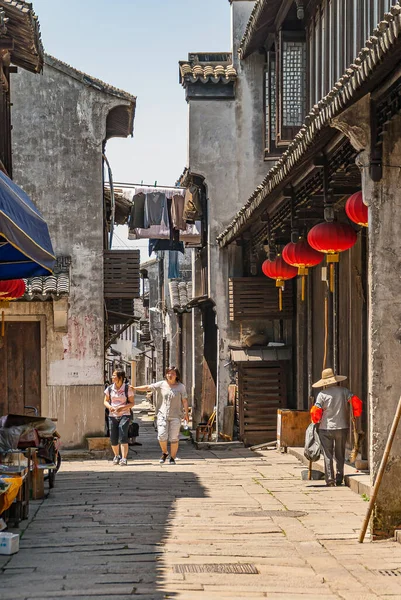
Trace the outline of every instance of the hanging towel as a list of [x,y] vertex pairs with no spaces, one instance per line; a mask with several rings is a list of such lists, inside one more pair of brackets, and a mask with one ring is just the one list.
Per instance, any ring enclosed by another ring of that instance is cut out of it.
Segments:
[[185,198],[181,195],[174,195],[172,199],[172,205],[171,209],[172,215],[172,224],[175,229],[185,231],[186,229],[186,222],[183,217],[184,209]]
[[183,255],[185,251],[183,242],[175,242],[168,239],[162,239],[164,240],[156,239],[149,239],[149,257],[153,252],[162,251],[176,251],[181,252]]
[[179,278],[179,252],[177,251],[169,251],[169,257],[168,278],[171,279],[175,279]]
[[145,204],[144,211],[144,225],[146,229],[153,225],[160,225],[164,220],[164,223],[168,223],[167,205],[166,199],[166,195],[164,193],[156,192],[146,194]]
[[184,220],[194,221],[198,219],[202,216],[202,210],[200,198],[199,189],[195,186],[190,186],[187,190],[185,196],[185,200],[183,216]]

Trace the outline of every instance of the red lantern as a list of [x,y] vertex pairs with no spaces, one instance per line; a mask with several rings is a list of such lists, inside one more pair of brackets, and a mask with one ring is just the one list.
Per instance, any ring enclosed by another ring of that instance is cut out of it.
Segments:
[[346,213],[349,219],[355,223],[359,225],[364,227],[368,227],[368,207],[363,203],[363,199],[362,192],[360,191],[349,197],[346,203],[345,208]]
[[336,222],[323,222],[313,227],[308,234],[308,241],[311,247],[316,250],[325,254],[327,263],[330,264],[330,289],[333,293],[334,287],[334,263],[339,262],[339,253],[347,250],[354,246],[357,240],[357,235],[354,229],[349,225]]
[[25,293],[26,288],[25,283],[21,278],[17,280],[4,280],[0,281],[0,301],[7,301],[14,300],[23,296]]
[[296,268],[291,266],[283,260],[282,256],[279,255],[274,261],[265,260],[262,266],[262,270],[265,275],[270,278],[276,280],[276,285],[279,289],[279,310],[282,311],[282,292],[284,288],[285,281],[293,278],[297,276],[298,272]]
[[282,254],[284,261],[290,265],[298,268],[298,273],[302,278],[302,287],[301,298],[304,302],[305,294],[305,278],[308,274],[308,269],[321,263],[324,257],[322,253],[315,250],[310,246],[306,240],[301,239],[296,243],[291,242],[284,247]]

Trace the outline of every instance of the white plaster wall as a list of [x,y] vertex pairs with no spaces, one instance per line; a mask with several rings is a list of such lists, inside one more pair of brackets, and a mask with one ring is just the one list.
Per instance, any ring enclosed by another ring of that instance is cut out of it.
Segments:
[[216,238],[232,219],[266,175],[268,167],[264,160],[264,144],[263,81],[264,57],[256,53],[243,62],[238,61],[237,51],[254,4],[248,0],[233,0],[232,5],[232,44],[233,60],[238,72],[235,100],[190,100],[189,105],[189,165],[191,172],[204,176],[208,194],[208,229],[209,293],[216,304],[215,308],[219,335],[218,378],[218,400],[220,417],[227,398],[227,390],[230,379],[229,370],[224,366],[229,358],[229,344],[239,338],[238,326],[229,323],[228,308],[228,277],[243,274],[234,271],[234,266],[238,261],[239,248],[235,246],[222,250],[217,247]]
[[[42,390],[42,412],[52,409],[51,416],[59,418],[59,426],[66,445],[75,446],[84,444],[84,436],[103,429],[104,410],[102,400],[104,372],[103,228],[102,144],[106,134],[106,117],[112,108],[125,102],[81,83],[58,69],[45,65],[43,75],[34,75],[22,70],[12,79],[13,159],[14,180],[28,193],[47,221],[56,256],[71,255],[71,284],[68,314],[68,333],[54,333],[52,315],[47,316],[45,381],[46,393]],[[34,302],[29,310],[40,314],[49,310]]]

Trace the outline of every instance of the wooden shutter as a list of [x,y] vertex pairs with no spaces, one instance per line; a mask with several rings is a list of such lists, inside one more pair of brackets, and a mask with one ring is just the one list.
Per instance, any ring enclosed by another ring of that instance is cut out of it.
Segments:
[[104,250],[104,297],[111,299],[134,299],[140,297],[140,275],[139,271],[140,259],[140,250]]
[[265,319],[273,320],[278,319],[288,319],[293,317],[293,286],[292,281],[287,281],[283,295],[283,311],[279,311],[278,298],[279,292],[274,280],[264,277],[249,277],[245,278],[233,278],[229,279],[229,308],[231,321],[240,320]]

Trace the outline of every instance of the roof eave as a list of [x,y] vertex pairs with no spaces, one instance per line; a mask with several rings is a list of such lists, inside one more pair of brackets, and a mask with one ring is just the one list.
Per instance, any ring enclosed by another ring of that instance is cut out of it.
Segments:
[[238,51],[240,59],[244,59],[263,46],[268,34],[273,31],[277,12],[282,0],[257,0],[251,14],[242,39],[239,46]]
[[91,76],[52,56],[45,53],[44,62],[45,64],[57,70],[62,72],[86,86],[91,87],[101,92],[129,102],[135,106],[136,102],[136,97],[133,95],[125,91],[115,87],[103,81]]
[[394,51],[395,46],[401,36],[401,6],[398,4],[391,7],[390,11],[374,31],[354,62],[326,96],[315,105],[306,118],[305,123],[286,151],[231,222],[228,226],[217,238],[218,245],[222,248],[232,243],[244,229],[264,200],[284,182],[294,167],[300,163],[320,132],[330,125],[330,121],[337,116],[357,99],[357,94],[368,80],[387,54]]
[[0,0],[0,9],[4,10],[5,15],[9,20],[7,24],[7,33],[14,41],[14,47],[11,53],[11,59],[13,64],[33,73],[39,73],[42,71],[44,62],[44,51],[41,36],[38,18],[32,8],[32,4],[19,0]]

